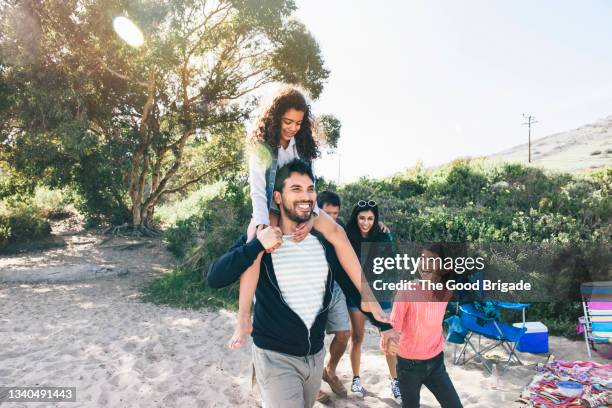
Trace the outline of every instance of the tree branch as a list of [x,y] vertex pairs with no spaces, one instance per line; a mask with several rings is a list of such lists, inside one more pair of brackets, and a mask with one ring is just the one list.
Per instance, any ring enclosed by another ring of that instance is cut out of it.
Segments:
[[171,194],[179,192],[183,190],[191,185],[199,182],[211,173],[211,172],[228,168],[236,164],[236,162],[232,161],[225,161],[212,168],[207,169],[207,170],[196,177],[188,181],[177,187],[170,189],[165,190],[161,192],[160,197],[166,194]]
[[132,82],[143,87],[147,87],[149,85],[145,82],[139,81],[134,80],[131,78],[112,69],[112,68],[108,67],[106,63],[99,57],[97,57],[97,59],[103,69],[104,69],[115,76],[126,81]]
[[222,24],[229,15],[232,8],[229,2],[225,7],[221,7],[216,9],[212,13],[205,17],[204,22],[201,24],[188,35],[188,37],[190,36],[198,30],[206,26],[212,17],[216,14],[222,11],[226,11],[225,15],[216,23],[212,26],[206,30],[206,32],[201,34],[198,40],[195,44],[187,53],[185,59],[187,64],[193,54],[202,43],[206,37],[218,27]]

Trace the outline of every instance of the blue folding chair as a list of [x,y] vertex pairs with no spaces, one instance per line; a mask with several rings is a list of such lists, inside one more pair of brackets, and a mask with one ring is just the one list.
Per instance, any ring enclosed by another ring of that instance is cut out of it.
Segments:
[[[507,353],[508,359],[502,367],[502,371],[506,369],[514,358],[520,365],[524,365],[515,352],[517,344],[526,331],[525,327],[518,328],[501,322],[479,310],[472,304],[464,304],[459,306],[459,315],[463,328],[468,331],[464,344],[460,352],[455,358],[454,364],[464,364],[475,358],[481,362],[487,371],[492,373],[492,369],[486,364],[486,360],[483,355],[499,346]],[[522,310],[524,319],[524,310],[530,305],[524,304],[501,302],[493,302],[496,307],[514,310]],[[483,348],[480,343],[481,336],[493,340],[493,344],[487,346]],[[472,349],[474,354],[468,358],[466,356],[468,346]],[[478,335],[478,342],[477,347],[473,342],[474,335]]]

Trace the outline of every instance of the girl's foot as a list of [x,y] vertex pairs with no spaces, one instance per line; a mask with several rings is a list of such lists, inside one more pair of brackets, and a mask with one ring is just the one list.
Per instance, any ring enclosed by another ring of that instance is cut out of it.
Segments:
[[397,379],[392,379],[391,382],[391,392],[395,401],[401,404],[402,400],[401,398],[401,394],[398,381]]
[[246,344],[248,336],[251,334],[253,329],[250,315],[240,315],[240,313],[237,317],[236,326],[235,324],[234,332],[231,339],[228,343],[228,348],[234,350],[242,347]]
[[356,396],[360,398],[364,398],[366,394],[366,390],[361,383],[360,377],[359,376],[355,376],[352,381],[351,388],[351,392]]

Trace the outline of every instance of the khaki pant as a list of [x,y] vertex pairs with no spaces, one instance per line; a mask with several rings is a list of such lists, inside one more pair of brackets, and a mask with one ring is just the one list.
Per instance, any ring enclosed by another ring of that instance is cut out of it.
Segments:
[[313,355],[305,357],[299,357],[263,349],[253,345],[252,352],[256,378],[263,401],[263,408],[311,408],[314,404],[320,388],[324,366],[325,348]]

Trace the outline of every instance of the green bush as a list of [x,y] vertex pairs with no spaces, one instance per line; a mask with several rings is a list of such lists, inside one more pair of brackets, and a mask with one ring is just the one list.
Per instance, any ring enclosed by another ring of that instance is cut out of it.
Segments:
[[[362,198],[373,199],[379,203],[383,220],[389,227],[397,240],[413,241],[470,242],[533,242],[570,243],[576,248],[600,241],[609,248],[612,231],[612,202],[610,195],[612,188],[612,169],[604,169],[585,176],[572,176],[568,174],[547,173],[540,169],[516,164],[509,164],[489,169],[485,169],[464,161],[458,161],[449,166],[426,174],[420,169],[412,170],[404,175],[385,180],[361,179],[357,182],[342,186],[337,190],[343,201],[342,216],[346,219],[350,214],[354,202]],[[580,303],[567,301],[535,303],[527,310],[529,320],[541,320],[548,326],[550,333],[575,338],[577,317],[582,313]],[[577,270],[567,272],[582,273]]]
[[238,286],[236,284],[222,290],[212,290],[207,287],[203,277],[212,261],[227,251],[240,236],[245,233],[251,214],[250,198],[248,194],[246,180],[234,180],[227,183],[225,187],[218,190],[218,194],[200,202],[200,211],[184,220],[180,221],[165,232],[165,237],[168,242],[168,249],[176,256],[182,257],[183,263],[180,267],[144,288],[144,299],[159,303],[164,303],[184,307],[200,307],[204,305],[217,307],[234,308],[237,302]]
[[175,225],[167,229],[164,233],[164,238],[168,241],[167,248],[178,259],[184,258],[190,248],[194,245],[196,233],[198,232],[198,224],[200,221],[198,216],[192,216],[187,219],[177,221]]
[[0,213],[0,251],[7,248],[9,245],[24,243],[49,236],[51,232],[50,224],[45,220],[41,218],[35,210],[23,206],[10,212],[4,212]]
[[[586,243],[599,242],[609,246],[612,233],[612,202],[609,195],[612,190],[612,169],[605,169],[580,177],[567,174],[547,173],[537,168],[511,164],[487,169],[466,161],[458,161],[448,166],[428,173],[418,166],[402,175],[380,180],[360,179],[356,182],[341,186],[322,180],[317,181],[317,190],[329,189],[337,191],[343,200],[341,215],[346,221],[355,202],[361,199],[373,199],[379,203],[382,218],[398,241],[428,241],[565,243],[577,248]],[[166,303],[185,306],[208,305],[234,307],[237,296],[237,284],[218,292],[210,290],[202,280],[202,271],[206,271],[211,261],[226,251],[245,230],[251,213],[251,208],[246,181],[228,181],[220,191],[199,200],[190,216],[175,222],[166,232],[169,249],[185,261],[181,268],[149,288],[149,295]],[[528,311],[529,320],[541,320],[549,327],[550,333],[574,337],[577,317],[582,313],[577,302],[559,301],[547,303],[535,303]]]

